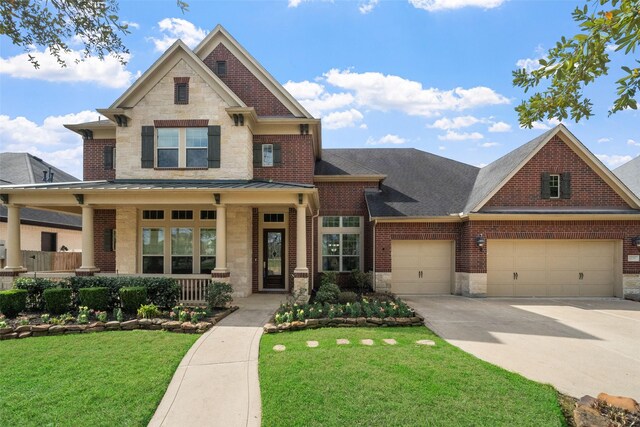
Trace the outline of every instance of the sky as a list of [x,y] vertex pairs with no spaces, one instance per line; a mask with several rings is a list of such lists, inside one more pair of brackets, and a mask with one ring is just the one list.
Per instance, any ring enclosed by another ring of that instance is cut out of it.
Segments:
[[[260,63],[316,117],[322,118],[324,148],[415,148],[481,167],[532,139],[558,123],[554,120],[535,123],[534,129],[520,129],[514,108],[527,98],[523,90],[512,86],[512,71],[517,68],[538,66],[537,60],[563,35],[569,36],[578,32],[570,12],[583,0],[356,0],[202,1],[188,0],[190,10],[183,14],[173,0],[120,0],[120,18],[128,23],[131,33],[122,37],[130,52],[126,67],[109,57],[103,61],[93,58],[75,64],[82,46],[72,39],[67,68],[61,68],[40,47],[35,54],[42,66],[34,70],[22,49],[12,45],[7,37],[0,35],[0,151],[29,152],[78,177],[82,178],[82,140],[61,125],[97,120],[99,115],[94,109],[108,107],[179,37],[193,49],[217,24],[222,24]],[[608,117],[615,95],[615,82],[620,67],[631,60],[612,51],[611,75],[589,86],[585,92],[593,101],[595,116],[579,123],[565,122],[571,132],[612,169],[640,155],[640,112],[630,109]]]

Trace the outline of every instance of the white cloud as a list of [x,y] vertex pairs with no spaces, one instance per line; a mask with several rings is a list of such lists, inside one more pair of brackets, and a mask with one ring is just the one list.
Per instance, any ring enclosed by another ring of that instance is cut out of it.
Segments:
[[364,118],[362,114],[358,110],[354,109],[350,109],[350,110],[338,112],[334,112],[326,115],[322,120],[323,126],[326,129],[338,129],[348,127],[353,127]]
[[536,121],[532,122],[532,129],[539,130],[547,130],[560,124],[562,122],[561,121],[555,118],[550,119],[544,121],[546,122],[540,122]]
[[432,128],[443,129],[441,130],[457,129],[471,126],[477,123],[481,122],[481,120],[475,117],[471,116],[459,116],[452,119],[446,118],[439,119],[435,121],[432,125],[428,125],[428,127]]
[[[78,82],[91,83],[110,88],[125,88],[131,85],[135,77],[141,73],[138,72],[135,76],[122,65],[119,60],[112,55],[107,56],[102,60],[96,57],[90,57],[82,60],[84,52],[72,50],[68,53],[62,52],[61,57],[66,63],[66,67],[61,67],[47,48],[43,51],[34,50],[29,53],[35,57],[40,66],[37,70],[29,61],[27,53],[19,54],[15,56],[6,58],[0,58],[0,74],[5,74],[15,78],[34,79],[52,82]],[[122,54],[126,62],[130,59],[130,54]]]
[[596,154],[596,156],[610,168],[615,168],[632,160],[632,156],[626,155],[616,155]]
[[466,7],[478,7],[486,9],[494,8],[499,6],[506,0],[409,0],[410,4],[419,9],[423,9],[431,12],[450,9],[458,9]]
[[604,137],[597,140],[598,143],[605,143],[613,141],[610,138]]
[[431,117],[443,111],[460,111],[472,108],[500,104],[508,104],[510,100],[487,87],[474,87],[469,89],[457,88],[450,90],[442,90],[435,88],[424,89],[421,83],[393,75],[386,75],[376,72],[355,73],[348,70],[341,70],[333,69],[323,75],[328,83],[336,87],[353,92],[356,104],[380,111],[396,110],[411,115]]
[[481,144],[480,143],[480,147],[485,148],[489,148],[497,146],[501,145],[500,144],[496,142],[486,142]]
[[441,151],[445,151],[446,150],[446,146],[440,146],[437,148]]
[[123,24],[127,25],[130,29],[133,28],[138,29],[140,28],[140,24],[135,22],[123,20],[122,23]]
[[483,135],[477,132],[467,133],[459,133],[454,131],[448,130],[445,135],[439,135],[438,138],[439,140],[448,141],[456,141],[475,140],[482,139]]
[[349,93],[328,93],[323,85],[313,82],[306,81],[298,82],[289,81],[283,85],[314,117],[322,117],[324,112],[343,108],[353,103],[354,99],[353,95]]
[[493,133],[503,132],[507,132],[511,131],[511,125],[508,124],[504,122],[496,122],[491,125],[488,129],[489,132],[495,132]]
[[516,67],[523,68],[529,73],[541,67],[539,60],[542,59],[547,59],[547,55],[545,51],[541,45],[538,45],[535,50],[536,56],[533,58],[528,58],[520,59],[516,61]]
[[166,18],[158,22],[159,29],[163,33],[161,38],[157,38],[151,37],[150,39],[154,44],[157,51],[163,52],[169,48],[177,39],[181,39],[185,44],[191,48],[194,48],[206,35],[205,30],[197,27],[192,23],[186,20],[178,18]]
[[406,143],[407,141],[406,139],[394,134],[388,134],[378,139],[375,139],[371,137],[366,141],[366,145],[388,145],[386,144],[398,145]]
[[82,179],[82,140],[80,136],[62,126],[64,124],[72,124],[98,120],[98,118],[107,119],[92,111],[82,111],[82,112],[63,115],[46,117],[41,124],[35,122],[23,117],[10,118],[6,115],[0,115],[0,139],[3,143],[3,151],[10,152],[27,152],[37,156],[59,168],[77,177]]
[[609,52],[614,52],[618,49],[618,45],[611,43],[606,45],[605,50]]
[[640,142],[638,142],[632,139],[628,139],[627,142],[628,145],[635,146],[640,146]]
[[362,3],[359,4],[359,9],[360,13],[364,14],[368,14],[369,13],[378,5],[379,1],[380,0],[367,0]]
[[299,100],[304,100],[316,98],[323,94],[325,90],[323,85],[305,80],[306,81],[296,82],[290,81],[286,82],[283,86],[292,96]]
[[476,165],[477,167],[482,168],[488,165],[486,164],[488,163],[480,163]]
[[[291,8],[297,8],[300,4],[314,1],[312,0],[289,0],[288,3],[288,7]],[[335,1],[333,0],[321,0],[321,1],[333,3]]]
[[366,123],[362,123],[359,127],[361,129],[368,129],[368,125]]

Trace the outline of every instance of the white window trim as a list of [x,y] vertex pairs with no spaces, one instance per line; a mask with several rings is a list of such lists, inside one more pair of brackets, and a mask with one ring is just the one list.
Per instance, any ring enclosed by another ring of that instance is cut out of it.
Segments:
[[[177,168],[184,169],[199,169],[206,168],[206,166],[201,166],[195,167],[191,166],[187,166],[187,145],[186,134],[188,128],[201,129],[207,129],[203,127],[195,127],[193,126],[189,127],[174,128],[164,127],[157,129],[178,129],[178,166],[158,166],[159,155],[158,154],[159,150],[168,149],[176,149],[172,148],[158,147],[159,132],[155,132],[154,146],[155,150],[154,156],[155,160],[155,167],[161,169],[173,169]],[[206,158],[208,159],[208,146],[197,149],[202,149],[207,151]]]
[[[318,272],[324,272],[323,267],[323,255],[322,251],[323,235],[326,234],[340,234],[341,236],[344,234],[359,234],[359,247],[360,251],[359,256],[359,270],[364,272],[364,217],[357,215],[324,215],[328,217],[340,217],[340,227],[323,227],[323,216],[318,217],[318,268]],[[342,217],[359,217],[359,227],[342,227]],[[351,271],[338,270],[337,273],[350,273]],[[340,266],[342,269],[342,255],[339,255],[340,259]],[[340,237],[341,244],[342,246],[342,237]]]
[[[550,198],[553,199],[557,199],[561,198],[561,175],[559,174],[550,174],[549,177],[550,177],[549,184],[549,190]],[[558,192],[557,196],[552,196],[551,193],[551,178],[553,177],[557,177],[557,184]]]
[[[272,144],[262,144],[261,149],[262,156],[261,161],[261,166],[264,167],[273,167],[275,162],[274,161],[274,145]],[[271,154],[271,164],[265,163],[265,152],[267,148],[270,148]]]

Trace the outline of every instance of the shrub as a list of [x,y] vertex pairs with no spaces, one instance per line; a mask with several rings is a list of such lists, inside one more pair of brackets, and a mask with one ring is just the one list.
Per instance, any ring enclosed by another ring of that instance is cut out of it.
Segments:
[[26,290],[18,289],[14,289],[12,290],[0,291],[0,312],[10,318],[16,317],[18,313],[25,310],[28,293]]
[[176,280],[172,278],[162,277],[144,277],[122,276],[93,276],[89,277],[73,277],[69,278],[70,285],[74,290],[74,294],[78,296],[80,288],[92,288],[101,287],[108,288],[109,299],[108,300],[108,309],[113,309],[119,306],[120,297],[119,290],[124,287],[142,287],[146,288],[148,301],[163,309],[168,309],[177,304],[180,296],[180,286]]
[[338,303],[340,292],[338,285],[329,283],[326,283],[321,285],[315,296],[315,301],[322,304],[327,303],[333,304]]
[[222,308],[226,307],[232,300],[232,295],[233,289],[231,285],[227,283],[219,282],[214,282],[208,285],[206,296],[208,308],[212,310],[215,308]]
[[372,286],[371,273],[362,272],[358,270],[353,270],[350,278],[353,286],[357,289],[358,293],[362,295],[363,293],[372,291]]
[[45,304],[43,297],[43,293],[46,289],[55,288],[61,285],[65,285],[67,282],[58,283],[52,280],[44,278],[34,278],[22,277],[16,279],[14,283],[14,289],[27,290],[26,307],[27,310],[40,311],[44,310]]
[[109,306],[109,288],[103,287],[95,287],[91,288],[80,288],[78,291],[78,297],[80,305],[88,307],[89,309],[98,310],[107,310]]
[[89,308],[85,306],[81,306],[80,308],[79,306],[79,310],[77,318],[77,322],[80,324],[85,324],[89,323],[89,319],[90,313]]
[[53,314],[59,314],[66,313],[70,308],[72,301],[72,289],[68,288],[50,288],[44,290],[43,295],[46,311]]
[[141,305],[139,309],[138,307],[137,313],[138,318],[150,319],[156,317],[160,315],[160,311],[159,311],[157,306],[153,304],[148,304],[150,305]]
[[334,271],[326,271],[328,272],[324,272],[321,274],[320,287],[324,285],[331,285],[329,284],[337,285],[338,281],[338,273]]
[[96,311],[95,315],[97,320],[101,322],[106,323],[108,319],[108,316],[106,311]]
[[339,296],[338,297],[338,301],[340,304],[353,303],[357,301],[357,294],[353,292],[347,291],[343,292],[340,292]]
[[119,291],[122,308],[124,312],[133,314],[137,313],[139,307],[147,302],[147,295],[145,287],[122,287]]
[[114,309],[114,314],[113,314],[116,321],[121,322],[123,321],[123,315],[122,310],[121,308],[118,308]]

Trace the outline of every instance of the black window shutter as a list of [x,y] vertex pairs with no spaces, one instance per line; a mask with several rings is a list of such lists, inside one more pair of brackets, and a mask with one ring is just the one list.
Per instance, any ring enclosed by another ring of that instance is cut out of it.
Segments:
[[109,146],[107,146],[103,148],[103,152],[104,168],[106,170],[112,170],[113,168],[113,147]]
[[141,166],[143,168],[153,168],[154,166],[154,126],[142,126],[142,133]]
[[562,199],[570,199],[571,197],[571,173],[567,172],[561,174],[560,181],[560,195]]
[[106,252],[111,252],[113,249],[113,244],[112,240],[113,234],[113,229],[105,229],[103,232],[103,250]]
[[541,198],[544,199],[550,199],[550,174],[547,172],[545,172],[541,174]]
[[281,157],[281,144],[277,143],[276,143],[274,144],[273,145],[273,152],[274,166],[280,166],[282,162]]
[[253,144],[253,161],[254,167],[258,167],[262,166],[262,144]]
[[208,126],[208,168],[220,168],[221,156],[221,129],[219,125],[214,126]]

